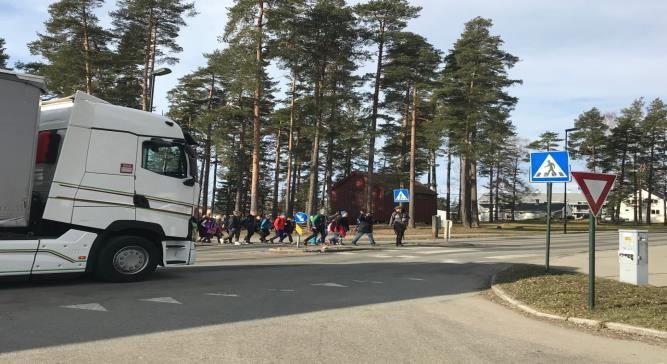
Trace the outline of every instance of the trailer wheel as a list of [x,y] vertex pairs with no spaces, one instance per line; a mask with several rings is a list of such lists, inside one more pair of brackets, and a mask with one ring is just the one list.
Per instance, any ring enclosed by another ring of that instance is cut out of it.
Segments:
[[114,282],[132,282],[142,280],[155,270],[157,265],[158,255],[155,245],[145,238],[137,236],[118,236],[110,239],[106,242],[100,253],[95,269],[95,273],[98,278],[105,281]]

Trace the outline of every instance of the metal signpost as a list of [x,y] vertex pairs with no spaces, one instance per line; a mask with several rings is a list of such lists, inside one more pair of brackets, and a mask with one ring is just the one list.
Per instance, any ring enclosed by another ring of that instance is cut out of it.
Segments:
[[545,254],[545,268],[549,272],[550,264],[550,244],[551,222],[551,210],[552,188],[552,183],[557,182],[569,182],[571,179],[569,167],[569,155],[567,151],[549,151],[545,152],[535,152],[530,154],[530,182],[535,183],[547,183],[547,203],[546,222],[547,226]]
[[298,235],[297,240],[297,248],[299,248],[301,239],[301,235],[303,235],[303,229],[302,224],[307,224],[308,219],[308,215],[305,213],[301,212],[297,212],[294,217],[295,221],[295,231]]
[[596,219],[616,179],[616,175],[598,173],[582,172],[572,172],[572,174],[583,193],[589,206],[589,285],[588,304],[589,310],[593,310],[595,306],[595,241]]

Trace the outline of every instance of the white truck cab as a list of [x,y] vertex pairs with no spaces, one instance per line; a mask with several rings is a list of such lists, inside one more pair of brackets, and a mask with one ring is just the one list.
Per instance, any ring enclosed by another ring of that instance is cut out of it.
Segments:
[[0,186],[0,275],[29,275],[64,272],[93,272],[101,279],[118,282],[140,280],[155,270],[157,266],[184,265],[193,264],[196,256],[192,235],[192,218],[199,191],[193,147],[194,141],[174,122],[165,116],[114,105],[79,91],[74,96],[42,103],[39,110],[40,80],[0,70],[0,102],[2,109],[11,111],[0,116],[0,167],[7,171]]

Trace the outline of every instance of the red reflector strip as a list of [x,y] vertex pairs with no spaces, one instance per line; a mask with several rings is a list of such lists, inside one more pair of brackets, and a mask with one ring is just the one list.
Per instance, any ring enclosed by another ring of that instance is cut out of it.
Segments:
[[51,131],[40,131],[38,135],[38,141],[36,159],[36,163],[41,164],[47,163],[48,159],[49,147],[51,139]]

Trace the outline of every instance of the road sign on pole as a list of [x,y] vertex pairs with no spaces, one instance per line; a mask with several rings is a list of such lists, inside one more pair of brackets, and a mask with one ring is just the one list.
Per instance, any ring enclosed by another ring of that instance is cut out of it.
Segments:
[[568,182],[571,181],[569,162],[569,153],[566,151],[549,151],[545,152],[536,152],[530,153],[530,182],[535,183]]
[[397,203],[402,203],[409,202],[409,190],[407,189],[395,189],[394,191],[393,189],[394,202]]
[[605,201],[616,179],[616,175],[599,173],[581,172],[572,172],[572,174],[582,191],[586,199],[591,211],[596,216],[598,216]]
[[569,155],[567,151],[547,151],[545,152],[534,152],[530,154],[530,167],[529,180],[533,183],[547,183],[546,237],[545,252],[545,268],[548,272],[550,268],[550,245],[551,223],[552,182],[567,182],[571,180],[569,164]]
[[586,199],[589,206],[589,285],[588,304],[589,310],[595,309],[595,240],[596,218],[599,214],[604,203],[616,179],[616,175],[598,173],[582,172],[571,172],[582,191]]
[[307,223],[308,217],[309,216],[305,213],[301,212],[297,212],[295,215],[295,222],[299,224],[302,224]]

